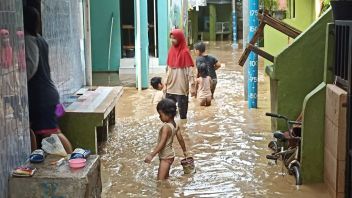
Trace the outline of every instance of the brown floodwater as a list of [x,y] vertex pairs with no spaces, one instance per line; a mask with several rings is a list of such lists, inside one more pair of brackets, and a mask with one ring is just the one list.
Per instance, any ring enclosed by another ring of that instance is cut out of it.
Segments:
[[294,178],[288,175],[281,165],[275,165],[264,157],[271,152],[267,148],[267,144],[272,138],[270,130],[270,119],[264,115],[270,108],[269,78],[264,75],[262,59],[259,74],[259,108],[249,110],[244,99],[243,85],[244,81],[242,68],[236,64],[241,52],[233,49],[226,42],[212,47],[208,52],[218,57],[225,66],[218,70],[218,85],[212,107],[199,107],[194,99],[190,100],[187,123],[180,123],[184,126],[182,131],[188,149],[195,160],[196,173],[189,175],[184,175],[180,161],[182,157],[182,153],[177,141],[174,141],[176,157],[170,173],[170,180],[163,182],[155,181],[159,162],[156,157],[151,165],[143,162],[144,158],[156,145],[158,131],[162,124],[156,111],[153,101],[156,92],[152,90],[137,91],[133,88],[126,88],[124,94],[120,100],[117,111],[117,124],[110,134],[109,140],[101,148],[102,165],[103,197],[257,197],[329,197],[323,185],[304,185],[298,188],[294,184]]

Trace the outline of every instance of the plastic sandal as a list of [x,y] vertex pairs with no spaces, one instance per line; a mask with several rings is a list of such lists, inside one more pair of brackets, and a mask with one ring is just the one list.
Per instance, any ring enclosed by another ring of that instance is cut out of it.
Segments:
[[33,163],[40,163],[44,161],[45,155],[44,151],[42,149],[38,149],[34,151],[33,151],[30,156],[30,162]]

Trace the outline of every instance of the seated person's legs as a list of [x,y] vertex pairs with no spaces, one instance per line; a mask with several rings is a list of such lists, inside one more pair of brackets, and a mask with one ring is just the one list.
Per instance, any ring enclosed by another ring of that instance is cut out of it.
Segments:
[[30,130],[30,134],[31,146],[31,150],[32,152],[38,148],[36,137],[33,131],[34,130]]
[[55,113],[56,105],[55,106],[47,107],[40,108],[32,110],[30,113],[31,128],[33,129],[34,133],[36,136],[37,143],[37,147],[41,147],[41,142],[43,138],[48,137],[53,134],[57,134],[66,151],[68,154],[72,153],[72,148],[71,144],[67,138],[61,132],[58,125],[58,121]]

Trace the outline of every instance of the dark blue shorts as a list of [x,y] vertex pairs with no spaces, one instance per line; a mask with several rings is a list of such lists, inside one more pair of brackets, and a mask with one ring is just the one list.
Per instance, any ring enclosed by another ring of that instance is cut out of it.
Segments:
[[33,130],[36,135],[49,135],[55,133],[59,130],[57,117],[55,113],[56,107],[56,105],[52,105],[52,106],[33,108],[30,109],[29,114],[31,129]]

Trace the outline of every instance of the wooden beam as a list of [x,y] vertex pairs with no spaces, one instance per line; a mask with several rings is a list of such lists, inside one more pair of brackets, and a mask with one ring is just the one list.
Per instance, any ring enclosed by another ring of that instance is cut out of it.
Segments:
[[268,25],[292,38],[296,38],[297,36],[301,34],[301,31],[279,20],[272,17],[266,13],[262,14],[258,14],[258,18],[262,21],[261,22],[256,32],[242,54],[239,60],[239,65],[242,66],[244,65],[251,51],[255,53],[272,62],[274,61],[274,56],[255,46],[255,44],[264,30],[265,25]]
[[250,53],[250,50],[248,48],[248,44],[241,56],[239,60],[239,64],[240,66],[244,66],[245,63]]
[[287,35],[292,38],[296,38],[297,36],[301,34],[301,31],[279,20],[274,18],[269,15],[265,14],[259,14],[258,17],[260,19],[266,24],[283,33]]
[[274,56],[273,56],[270,54],[259,48],[258,47],[251,44],[249,44],[247,48],[251,51],[268,60],[272,62],[274,62]]
[[[264,29],[265,23],[261,22],[256,32],[249,43],[253,45],[255,45],[255,44],[259,38],[262,33]],[[242,66],[244,65],[250,53],[250,50],[246,49],[249,47],[247,47],[244,52],[241,56],[239,60],[239,65]]]

